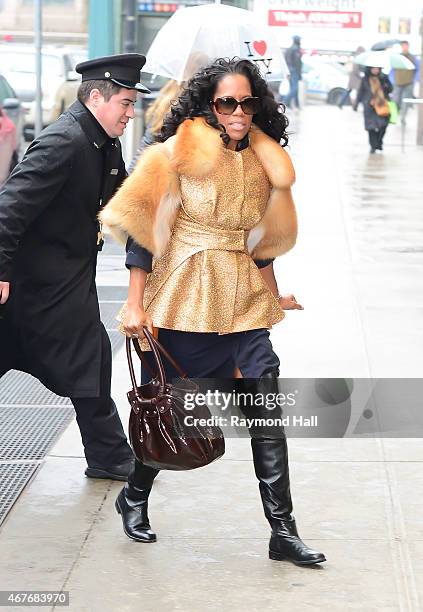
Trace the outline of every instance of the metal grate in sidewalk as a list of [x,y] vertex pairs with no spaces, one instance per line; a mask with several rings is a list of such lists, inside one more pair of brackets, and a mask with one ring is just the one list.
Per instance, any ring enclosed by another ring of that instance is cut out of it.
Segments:
[[36,405],[40,404],[45,405],[71,405],[70,399],[58,396],[47,389],[35,378],[27,374],[12,370],[7,373],[0,381],[0,406],[5,404]]
[[5,464],[0,463],[0,524],[2,523],[10,509],[38,467],[39,463],[18,463]]
[[0,461],[27,460],[40,460],[44,458],[53,444],[70,422],[75,414],[72,406],[34,406],[2,405],[0,409]]

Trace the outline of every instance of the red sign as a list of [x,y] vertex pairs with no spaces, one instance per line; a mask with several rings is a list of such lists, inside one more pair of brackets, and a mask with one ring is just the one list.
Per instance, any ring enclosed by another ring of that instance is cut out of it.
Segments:
[[269,10],[268,23],[271,26],[292,26],[297,27],[302,26],[306,26],[318,28],[362,28],[362,12],[320,11],[282,10]]

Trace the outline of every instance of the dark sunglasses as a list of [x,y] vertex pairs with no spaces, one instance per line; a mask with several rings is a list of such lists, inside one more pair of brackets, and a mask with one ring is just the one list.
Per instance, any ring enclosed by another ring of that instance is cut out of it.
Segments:
[[226,115],[230,115],[234,113],[238,106],[241,106],[242,111],[247,115],[254,115],[259,111],[260,107],[260,98],[251,96],[245,98],[241,101],[238,101],[234,98],[230,96],[218,98],[211,103],[215,108],[216,112],[220,114]]

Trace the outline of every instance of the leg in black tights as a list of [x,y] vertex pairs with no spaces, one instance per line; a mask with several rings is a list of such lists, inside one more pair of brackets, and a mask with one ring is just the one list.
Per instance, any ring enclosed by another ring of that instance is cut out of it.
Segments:
[[383,150],[383,141],[386,131],[386,127],[384,127],[379,130],[378,135],[377,147],[375,147],[379,150]]
[[373,153],[378,149],[379,141],[379,136],[378,131],[374,130],[368,130],[369,140],[370,145],[371,149],[371,153]]

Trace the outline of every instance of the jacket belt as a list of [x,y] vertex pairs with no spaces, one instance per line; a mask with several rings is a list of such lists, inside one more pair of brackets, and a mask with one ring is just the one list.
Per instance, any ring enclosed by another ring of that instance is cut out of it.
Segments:
[[247,232],[243,230],[229,230],[206,226],[189,219],[178,217],[173,228],[173,238],[180,242],[182,242],[191,247],[201,247],[201,249],[213,249],[229,251],[236,251],[247,252],[246,239]]

